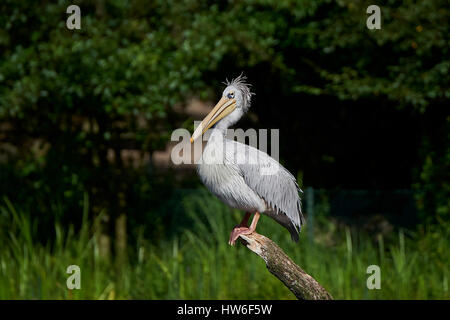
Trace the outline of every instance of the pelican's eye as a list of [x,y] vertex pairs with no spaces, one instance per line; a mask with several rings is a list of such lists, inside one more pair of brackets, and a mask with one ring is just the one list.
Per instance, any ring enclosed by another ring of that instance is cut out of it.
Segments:
[[229,99],[233,99],[234,97],[234,92],[231,92],[227,94],[227,96]]

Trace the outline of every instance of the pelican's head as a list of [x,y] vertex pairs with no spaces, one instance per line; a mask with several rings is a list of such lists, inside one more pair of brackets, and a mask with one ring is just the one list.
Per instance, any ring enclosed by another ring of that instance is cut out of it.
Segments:
[[225,83],[227,86],[223,92],[222,97],[212,110],[203,120],[194,132],[190,141],[192,143],[214,125],[227,128],[237,122],[249,108],[251,99],[250,85],[245,82],[246,77],[242,74],[229,82],[228,79]]

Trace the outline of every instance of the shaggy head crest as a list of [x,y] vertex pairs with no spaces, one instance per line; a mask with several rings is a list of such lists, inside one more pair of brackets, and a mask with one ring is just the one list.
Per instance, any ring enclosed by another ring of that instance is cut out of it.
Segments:
[[241,92],[243,101],[243,106],[242,106],[245,112],[249,109],[251,100],[251,96],[255,94],[250,91],[250,89],[251,85],[246,82],[247,78],[247,77],[242,74],[244,73],[241,73],[238,77],[231,80],[230,82],[226,78],[226,82],[223,83],[228,86],[232,86],[239,90]]

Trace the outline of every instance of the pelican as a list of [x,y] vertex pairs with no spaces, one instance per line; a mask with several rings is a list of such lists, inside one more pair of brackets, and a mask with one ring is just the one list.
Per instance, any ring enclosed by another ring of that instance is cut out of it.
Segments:
[[[226,134],[229,127],[234,125],[249,109],[251,100],[250,86],[246,81],[246,77],[242,75],[230,81],[225,82],[226,87],[220,100],[195,130],[190,140],[192,144],[209,130],[210,134],[197,166],[197,172],[204,185],[223,202],[231,207],[244,211],[245,215],[240,223],[234,227],[230,235],[229,244],[233,246],[239,236],[254,233],[261,214],[267,215],[284,227],[290,232],[292,240],[298,241],[301,227],[304,223],[304,219],[301,209],[300,189],[293,175],[274,159],[267,154],[251,146],[226,138]],[[248,227],[248,219],[254,214],[251,224]]]

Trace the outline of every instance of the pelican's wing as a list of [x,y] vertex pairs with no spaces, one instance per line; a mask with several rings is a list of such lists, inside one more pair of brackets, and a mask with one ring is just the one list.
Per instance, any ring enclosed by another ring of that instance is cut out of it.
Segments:
[[[293,175],[274,159],[267,154],[253,147],[231,140],[229,146],[233,148],[233,151],[227,150],[227,157],[232,156],[235,158],[229,160],[237,165],[240,173],[249,187],[259,195],[273,211],[270,216],[289,229],[293,228],[285,224],[290,221],[298,233],[304,221],[301,209],[301,203],[299,195],[300,189]],[[295,236],[290,230],[293,237],[298,239],[298,235]]]

